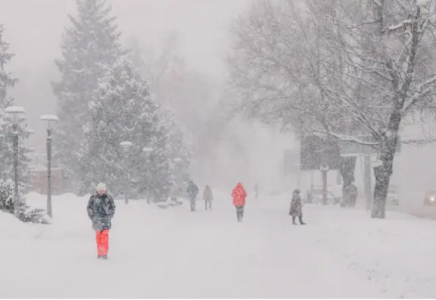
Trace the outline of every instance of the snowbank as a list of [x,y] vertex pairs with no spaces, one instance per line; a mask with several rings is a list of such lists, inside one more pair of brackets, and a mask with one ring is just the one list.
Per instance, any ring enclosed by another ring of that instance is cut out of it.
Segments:
[[[365,298],[436,297],[436,261],[433,256],[436,251],[436,222],[390,212],[387,220],[371,220],[364,211],[306,205],[304,209],[305,226],[293,226],[288,216],[289,200],[286,195],[273,198],[248,199],[243,223],[237,223],[235,211],[228,191],[216,192],[212,211],[205,211],[203,201],[198,201],[196,213],[189,213],[189,204],[168,209],[160,209],[143,201],[131,201],[128,205],[116,200],[117,209],[110,235],[109,261],[97,261],[93,230],[86,213],[87,198],[66,195],[53,198],[53,225],[23,224],[10,215],[0,213],[0,282],[0,297],[43,298],[95,298],[230,298]],[[27,201],[44,204],[45,196],[32,194]]]

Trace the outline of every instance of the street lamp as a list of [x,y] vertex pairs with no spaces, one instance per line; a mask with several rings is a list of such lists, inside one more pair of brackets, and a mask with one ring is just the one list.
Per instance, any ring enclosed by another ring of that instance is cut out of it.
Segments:
[[143,150],[144,153],[148,153],[147,154],[152,152],[153,150],[153,148],[149,147],[144,147]]
[[[147,147],[143,147],[143,153],[145,153],[146,157],[146,162],[148,161],[149,155],[153,150],[153,148],[148,146]],[[146,190],[147,191],[146,194],[147,204],[150,204],[150,195],[148,187]],[[148,180],[146,175],[145,174],[146,179],[145,178],[146,182]],[[146,174],[148,173],[144,173]]]
[[176,169],[177,173],[175,176],[176,176],[176,184],[177,182],[180,178],[179,179],[180,175],[180,169],[181,165],[180,164],[182,161],[182,159],[178,157],[176,158],[174,158],[173,162],[174,161],[176,165]]
[[133,144],[132,143],[128,141],[123,141],[125,142],[121,142],[120,144],[124,151],[125,155],[124,160],[125,160],[124,165],[126,170],[125,171],[125,176],[124,174],[125,180],[125,204],[128,204],[128,188],[129,190],[128,184],[127,172],[128,173],[127,167],[128,169],[127,163],[127,159],[128,153],[130,149]]
[[55,123],[59,121],[58,117],[54,115],[44,115],[40,117],[40,120],[47,122],[47,185],[47,211],[48,215],[52,218],[52,208],[51,195],[52,191],[51,176],[51,165],[52,143],[52,131],[55,124]]
[[13,127],[13,157],[14,179],[14,212],[17,217],[20,203],[18,185],[18,133],[18,125],[25,113],[25,109],[21,107],[16,106],[6,107],[5,112],[11,119]]
[[175,189],[178,194],[180,188],[181,188],[182,177],[181,170],[181,166],[182,158],[177,157],[172,160],[174,161],[176,165],[175,172]]
[[297,167],[296,177],[297,181],[297,188],[300,189],[301,189],[301,164],[297,163],[296,162],[295,167]]
[[123,141],[125,142],[121,142],[120,144],[125,152],[127,153],[132,145],[133,145],[132,143],[128,141]]

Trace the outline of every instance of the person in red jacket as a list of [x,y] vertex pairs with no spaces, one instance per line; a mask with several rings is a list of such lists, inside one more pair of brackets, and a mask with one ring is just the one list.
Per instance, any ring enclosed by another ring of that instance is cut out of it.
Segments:
[[237,212],[237,218],[238,222],[241,222],[244,212],[244,208],[246,201],[247,194],[242,184],[238,183],[232,193],[233,200],[233,204],[235,205]]

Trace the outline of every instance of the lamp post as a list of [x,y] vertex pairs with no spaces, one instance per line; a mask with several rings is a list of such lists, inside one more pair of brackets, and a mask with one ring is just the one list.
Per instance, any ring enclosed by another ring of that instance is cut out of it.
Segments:
[[179,176],[180,178],[180,164],[182,161],[182,159],[178,157],[173,159],[175,160],[174,161],[177,167],[176,168],[177,172],[176,177],[176,185],[179,178],[180,180]]
[[174,158],[174,160],[173,160],[176,165],[177,174],[176,175],[178,178],[180,175],[180,169],[182,161],[182,159],[180,158]]
[[328,165],[324,164],[322,164],[320,168],[320,169],[322,173],[322,179],[323,195],[323,199],[322,201],[323,205],[327,205],[327,187],[328,181],[327,183],[328,177],[328,173],[329,169]]
[[128,188],[129,190],[128,184],[128,180],[127,176],[128,172],[127,167],[127,161],[128,153],[130,149],[133,144],[132,143],[128,141],[123,141],[125,142],[121,142],[120,144],[123,149],[125,154],[124,158],[125,162],[124,161],[125,171],[124,175],[125,179],[125,204],[128,204]]
[[52,131],[55,124],[55,123],[59,121],[58,117],[54,115],[44,115],[40,117],[40,120],[47,122],[47,185],[47,211],[48,215],[52,218],[52,204],[51,197],[52,189],[51,170],[51,166],[52,144]]
[[[146,160],[148,160],[148,156],[153,150],[153,148],[148,146],[143,148],[143,153],[147,154],[146,155]],[[147,204],[150,204],[150,200],[152,199],[150,199],[151,195],[150,197],[150,192],[148,188],[146,189],[147,193],[146,191]],[[146,175],[146,179],[147,181],[147,177]],[[145,174],[147,174],[146,172]]]
[[18,128],[19,122],[23,119],[19,117],[24,117],[25,112],[24,108],[16,106],[6,107],[5,112],[11,119],[13,127],[13,157],[14,179],[14,212],[17,217],[20,203],[19,194],[18,181],[19,183],[18,172],[18,134],[19,136]]
[[149,147],[144,147],[143,150],[144,153],[148,154],[152,152],[153,150],[153,148]]

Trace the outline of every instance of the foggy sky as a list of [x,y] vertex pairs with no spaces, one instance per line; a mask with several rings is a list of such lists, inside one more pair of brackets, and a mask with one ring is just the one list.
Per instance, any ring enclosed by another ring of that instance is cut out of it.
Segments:
[[[219,80],[224,76],[226,68],[224,60],[227,53],[229,42],[229,23],[249,6],[250,0],[107,0],[113,7],[112,14],[118,18],[116,22],[122,34],[122,42],[126,47],[134,37],[143,46],[151,47],[158,53],[165,37],[174,30],[179,34],[180,55],[185,58],[188,66]],[[70,25],[67,14],[76,14],[75,0],[0,0],[0,22],[5,28],[4,39],[9,42],[11,52],[16,54],[8,68],[20,80],[15,89],[11,90],[11,94],[17,99],[15,103],[26,107],[29,126],[37,132],[30,140],[30,144],[40,152],[45,152],[45,125],[39,119],[40,114],[55,113],[55,101],[50,84],[58,75],[54,62],[54,58],[60,58],[60,42],[65,27]],[[247,181],[278,182],[275,176],[281,167],[282,150],[296,147],[290,137],[276,136],[264,127],[255,127],[250,135],[246,134],[246,143],[252,157],[251,169],[237,172],[232,168],[233,180],[239,179],[245,174],[251,176]],[[419,149],[405,147],[395,160],[395,172],[392,180],[402,186],[406,184],[414,191],[421,193],[427,188],[435,187],[432,183],[436,181],[436,151],[434,147]],[[358,162],[356,173],[356,183],[362,188],[362,169]],[[310,176],[303,173],[302,183],[307,187]],[[224,164],[222,173],[226,173],[225,168],[234,164],[229,162]],[[406,198],[411,202],[421,203],[421,199]],[[294,183],[288,182],[289,187],[295,186],[295,178]]]
[[[182,0],[107,0],[112,4],[114,16],[118,18],[117,23],[122,33],[123,43],[133,37],[138,38],[143,44],[159,45],[164,37],[171,31],[177,31],[180,35],[180,42],[183,53],[191,65],[201,71],[205,71],[213,75],[224,69],[222,60],[225,56],[228,44],[228,25],[252,1],[248,0]],[[30,64],[34,66],[60,55],[60,39],[66,25],[70,24],[66,14],[76,14],[75,0],[1,0],[0,5],[0,21],[6,29],[5,37],[11,44],[11,49],[18,55],[12,64],[13,68],[18,68]]]
[[[166,36],[173,31],[178,32],[180,53],[189,67],[218,79],[222,79],[225,71],[225,59],[229,43],[229,32],[228,27],[233,19],[241,13],[252,0],[133,0],[107,0],[113,6],[112,15],[117,17],[117,23],[122,34],[121,41],[126,47],[133,38],[138,40],[140,45],[153,48],[158,53]],[[76,15],[76,7],[75,0],[0,0],[0,22],[5,27],[4,38],[10,45],[10,52],[17,54],[7,68],[20,80],[11,93],[16,99],[15,103],[24,106],[27,112],[29,126],[37,132],[30,140],[35,148],[43,150],[44,145],[45,126],[39,120],[40,114],[55,113],[55,101],[51,88],[50,82],[56,79],[58,74],[53,59],[61,57],[60,47],[61,39],[65,27],[70,25],[68,14]]]

